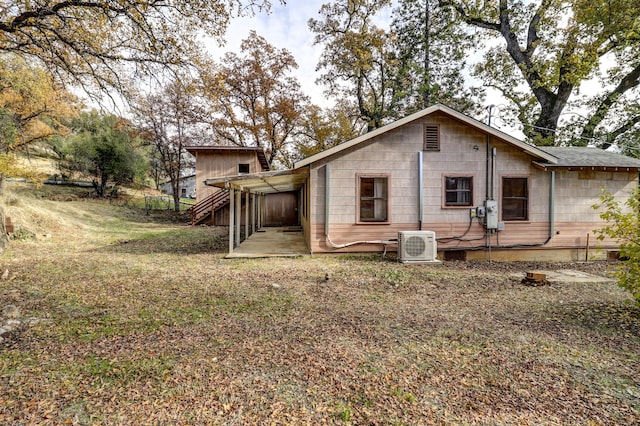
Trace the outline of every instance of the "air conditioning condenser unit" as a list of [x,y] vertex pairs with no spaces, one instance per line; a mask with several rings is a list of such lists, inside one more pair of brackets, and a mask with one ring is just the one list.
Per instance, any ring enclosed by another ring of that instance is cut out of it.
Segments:
[[431,231],[400,231],[398,234],[398,260],[403,263],[441,263],[437,258],[437,244],[435,232]]

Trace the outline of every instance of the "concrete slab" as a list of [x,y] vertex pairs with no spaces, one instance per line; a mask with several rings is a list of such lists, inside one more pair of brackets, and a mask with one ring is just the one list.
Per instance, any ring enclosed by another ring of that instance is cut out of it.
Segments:
[[309,255],[309,251],[305,242],[302,230],[298,227],[265,227],[256,232],[240,244],[240,246],[234,249],[233,253],[228,254],[225,258],[253,258],[276,257],[293,257]]

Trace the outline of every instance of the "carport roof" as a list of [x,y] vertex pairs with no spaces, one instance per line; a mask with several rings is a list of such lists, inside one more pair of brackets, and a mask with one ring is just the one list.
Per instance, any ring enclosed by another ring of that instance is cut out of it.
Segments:
[[205,180],[206,185],[246,192],[263,194],[295,191],[300,189],[304,184],[309,175],[308,168],[279,171],[275,171],[214,178]]

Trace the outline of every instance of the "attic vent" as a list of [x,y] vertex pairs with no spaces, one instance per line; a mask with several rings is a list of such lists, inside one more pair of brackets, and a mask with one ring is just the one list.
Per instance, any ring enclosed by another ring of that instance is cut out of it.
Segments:
[[423,151],[440,151],[439,130],[439,125],[424,125],[424,144]]

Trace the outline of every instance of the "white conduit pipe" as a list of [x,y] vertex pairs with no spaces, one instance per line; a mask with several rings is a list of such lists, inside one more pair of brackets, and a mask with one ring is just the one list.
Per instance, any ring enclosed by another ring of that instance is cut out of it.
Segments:
[[376,240],[366,241],[356,241],[339,244],[333,242],[330,237],[329,232],[329,223],[330,189],[330,171],[328,163],[325,167],[325,237],[326,241],[332,248],[339,249],[361,244],[381,244],[385,245],[390,244],[397,244],[397,241]]

